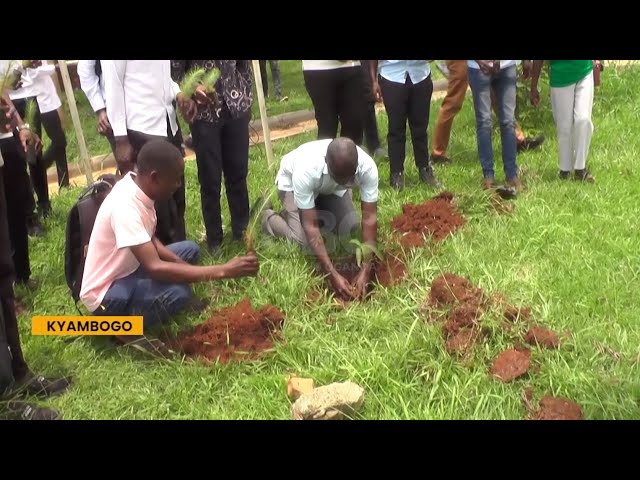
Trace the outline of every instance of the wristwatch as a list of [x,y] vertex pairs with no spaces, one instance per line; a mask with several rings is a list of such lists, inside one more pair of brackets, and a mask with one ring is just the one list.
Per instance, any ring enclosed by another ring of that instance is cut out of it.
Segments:
[[23,123],[23,124],[16,127],[17,131],[19,132],[26,129],[26,130],[30,130],[30,125],[27,123]]

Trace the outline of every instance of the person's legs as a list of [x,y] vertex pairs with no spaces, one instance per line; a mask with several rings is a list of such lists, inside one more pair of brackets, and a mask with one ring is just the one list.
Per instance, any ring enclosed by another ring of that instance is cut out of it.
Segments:
[[362,71],[360,66],[351,67],[338,69],[341,77],[340,82],[337,88],[337,96],[338,114],[341,127],[340,132],[340,136],[350,138],[358,145],[362,145],[363,137],[363,119],[362,115],[365,102],[363,84]]
[[365,144],[370,155],[374,155],[381,145],[378,131],[376,114],[375,109],[375,99],[372,92],[372,87],[369,70],[369,65],[370,61],[366,60],[360,60],[362,69],[364,97],[362,119],[363,117],[363,128]]
[[283,210],[279,213],[270,209],[264,210],[262,226],[265,232],[270,235],[277,238],[283,238],[297,243],[302,246],[307,246],[306,236],[303,230],[300,219],[299,211],[295,203],[293,192],[289,192],[279,191],[279,197],[283,206]]
[[230,118],[226,120],[221,133],[222,170],[224,174],[226,194],[230,213],[233,236],[235,240],[241,240],[249,221],[249,197],[247,183],[249,148],[249,136],[248,132],[249,116],[247,115],[237,119]]
[[274,91],[276,100],[280,100],[282,96],[281,83],[281,79],[279,65],[279,60],[269,60],[273,83],[274,87]]
[[553,115],[556,125],[558,142],[559,160],[559,170],[565,175],[572,170],[574,162],[572,136],[574,116],[575,90],[576,84],[559,88],[551,87],[551,102]]
[[208,245],[216,249],[222,242],[223,234],[220,201],[222,174],[221,131],[223,126],[203,121],[196,121],[191,128],[194,149],[196,153],[196,160],[198,168],[198,177],[200,185],[200,192],[202,211]]
[[492,182],[495,176],[494,171],[493,152],[491,140],[491,130],[492,126],[491,117],[491,103],[490,94],[491,76],[482,73],[479,69],[469,68],[468,73],[469,82],[472,92],[476,121],[478,153],[484,177],[486,182]]
[[390,81],[379,75],[379,84],[382,92],[385,108],[388,118],[388,130],[387,141],[391,175],[398,174],[402,174],[404,170],[404,166],[406,142],[406,129],[408,110],[408,86],[406,85]]
[[63,129],[58,111],[54,111],[43,113],[41,117],[43,127],[52,142],[43,156],[44,165],[49,166],[55,162],[57,171],[58,183],[59,187],[65,187],[69,186],[69,177],[66,153],[66,137]]
[[455,117],[462,107],[468,86],[467,73],[467,60],[447,60],[446,64],[449,71],[448,83],[446,96],[441,106],[435,128],[433,140],[433,149],[432,153],[433,157],[446,157],[453,121]]
[[260,73],[261,75],[263,90],[264,97],[267,98],[268,96],[268,79],[267,68],[266,66],[267,60],[259,60]]
[[573,143],[575,150],[575,158],[574,169],[578,171],[586,169],[586,161],[594,128],[591,117],[594,94],[594,89],[593,72],[575,84],[575,98],[573,114]]
[[337,137],[338,125],[337,86],[337,80],[340,74],[335,70],[308,70],[303,72],[303,75],[306,89],[313,103],[315,115],[318,127],[318,134],[317,139],[332,139]]
[[518,169],[516,160],[517,150],[515,131],[516,84],[517,82],[517,67],[513,65],[505,69],[501,69],[492,82],[494,84],[498,103],[498,109],[501,135],[503,166],[507,183],[508,182],[518,178]]
[[428,154],[428,131],[431,98],[433,91],[433,83],[430,75],[428,78],[418,83],[409,86],[408,111],[407,115],[412,141],[416,167],[419,171],[422,169],[430,169]]

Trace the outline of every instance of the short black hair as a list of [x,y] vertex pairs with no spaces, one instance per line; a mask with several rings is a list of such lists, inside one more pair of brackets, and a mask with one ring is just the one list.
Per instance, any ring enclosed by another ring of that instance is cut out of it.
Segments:
[[355,142],[347,137],[338,137],[331,141],[328,146],[326,156],[331,168],[338,165],[341,167],[351,169],[355,172],[358,165],[358,152]]
[[179,169],[183,160],[182,154],[178,148],[166,140],[160,139],[155,139],[146,143],[139,152],[137,158],[137,170],[140,175],[146,175],[154,171],[161,173],[174,172]]

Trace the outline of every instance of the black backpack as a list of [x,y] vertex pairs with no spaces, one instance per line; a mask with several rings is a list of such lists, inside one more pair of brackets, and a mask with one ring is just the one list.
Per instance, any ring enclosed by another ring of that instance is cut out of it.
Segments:
[[65,277],[73,300],[77,304],[80,294],[85,263],[90,237],[98,211],[102,203],[117,181],[116,175],[106,174],[99,177],[96,182],[89,186],[82,192],[77,201],[68,214],[66,227],[65,250]]

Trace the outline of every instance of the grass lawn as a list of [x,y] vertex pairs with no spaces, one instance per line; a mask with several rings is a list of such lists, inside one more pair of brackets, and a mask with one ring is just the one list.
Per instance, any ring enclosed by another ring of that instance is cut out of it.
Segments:
[[[515,201],[515,211],[509,215],[494,214],[479,191],[481,172],[477,158],[473,112],[470,95],[455,121],[450,149],[454,164],[437,168],[437,177],[457,196],[468,224],[438,245],[406,252],[409,278],[395,288],[379,289],[369,301],[337,312],[328,301],[310,308],[303,301],[307,290],[321,281],[312,275],[309,260],[295,247],[261,237],[256,244],[262,267],[258,278],[200,284],[194,289],[199,296],[211,298],[213,307],[228,306],[249,295],[256,307],[271,302],[285,312],[284,343],[258,362],[217,365],[156,362],[114,347],[104,339],[86,337],[69,342],[60,337],[30,336],[30,314],[75,315],[63,274],[64,228],[66,213],[78,195],[79,188],[53,198],[54,216],[47,222],[48,236],[31,241],[32,270],[42,286],[34,293],[19,291],[28,309],[20,318],[25,355],[36,372],[74,375],[75,385],[68,393],[51,401],[68,419],[289,419],[290,403],[286,395],[285,376],[290,373],[314,378],[318,385],[350,379],[364,386],[367,395],[361,419],[520,419],[526,416],[520,393],[531,385],[535,403],[544,394],[565,396],[581,405],[586,419],[640,419],[640,317],[639,220],[640,179],[636,170],[640,123],[640,69],[632,66],[625,70],[607,69],[596,95],[593,114],[595,129],[589,161],[598,183],[587,185],[557,180],[558,152],[547,87],[543,89],[541,110],[527,112],[523,128],[547,135],[542,151],[523,153],[518,159],[528,190]],[[501,292],[513,303],[531,306],[534,320],[560,333],[572,332],[557,351],[532,348],[531,359],[540,371],[506,385],[487,375],[493,358],[518,338],[501,330],[497,313],[489,312],[486,322],[493,335],[477,347],[467,363],[448,356],[439,326],[428,323],[420,310],[434,276],[447,271],[463,275],[489,293]],[[406,202],[420,202],[435,193],[419,185],[411,151],[407,148],[407,188],[399,194],[390,190],[388,163],[380,163],[380,240],[392,247],[389,222]],[[187,162],[188,237],[201,241],[203,229],[195,162]],[[252,200],[274,183],[267,169],[263,145],[251,147],[249,183]],[[305,94],[301,80],[294,80],[295,64],[283,62],[284,92],[294,101]],[[315,131],[274,143],[274,153],[278,158],[299,144],[315,138]],[[244,250],[242,245],[226,243],[222,254],[225,260]],[[194,318],[179,317],[168,328],[204,321],[206,314]],[[386,116],[379,116],[381,132],[386,132]],[[431,133],[439,102],[432,106]],[[223,198],[225,225],[229,224],[227,204]],[[499,134],[496,128],[493,143],[499,153]],[[205,254],[202,262],[215,261]]]

